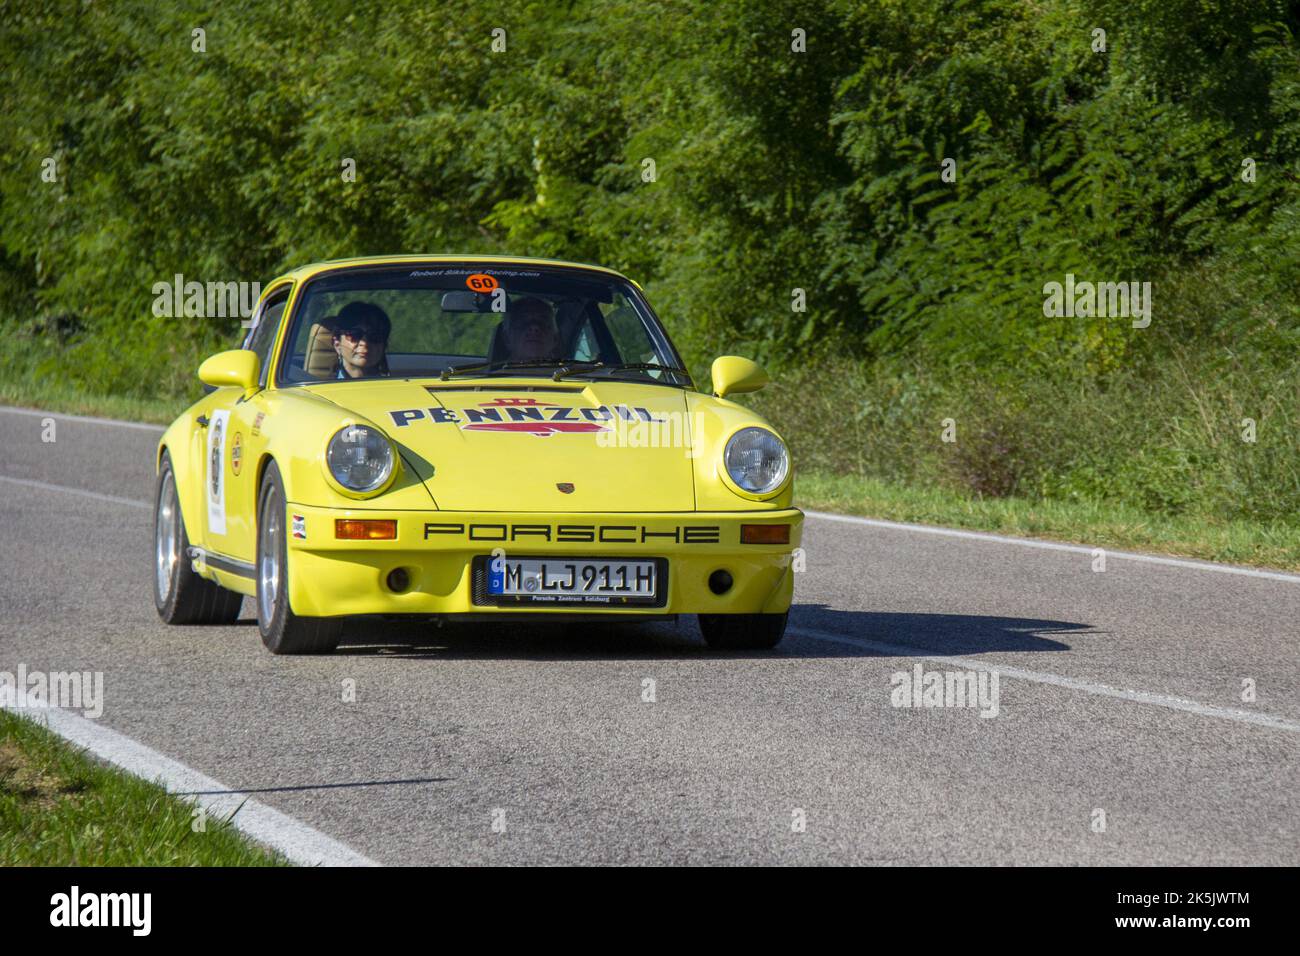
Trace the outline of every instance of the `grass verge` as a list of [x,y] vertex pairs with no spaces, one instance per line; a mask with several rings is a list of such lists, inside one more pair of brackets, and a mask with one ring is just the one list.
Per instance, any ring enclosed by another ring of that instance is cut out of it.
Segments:
[[229,824],[209,817],[202,832],[193,831],[194,806],[167,794],[161,787],[102,764],[32,720],[0,710],[0,866],[265,866],[288,865],[281,857],[248,841]]
[[9,405],[72,414],[113,418],[166,425],[171,423],[191,402],[183,400],[148,399],[97,394],[78,390],[68,385],[44,382],[24,377],[0,377],[0,405]]
[[1244,520],[1220,520],[1197,516],[1161,517],[1113,502],[1036,500],[964,497],[955,491],[913,487],[856,476],[843,476],[813,471],[796,475],[796,504],[804,508],[904,522],[991,532],[1005,535],[1056,540],[1093,547],[1152,552],[1199,559],[1295,571],[1300,571],[1300,528],[1289,524]]

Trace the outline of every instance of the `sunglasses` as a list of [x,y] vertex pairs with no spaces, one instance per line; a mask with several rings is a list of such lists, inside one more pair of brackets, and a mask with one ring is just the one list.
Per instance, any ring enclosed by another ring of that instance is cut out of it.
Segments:
[[553,321],[547,317],[532,315],[510,317],[507,327],[514,332],[521,332],[535,327],[544,331],[551,331],[554,327]]
[[359,342],[363,340],[371,344],[379,344],[386,341],[385,337],[379,331],[360,328],[353,328],[355,329],[342,330],[337,334],[354,342]]

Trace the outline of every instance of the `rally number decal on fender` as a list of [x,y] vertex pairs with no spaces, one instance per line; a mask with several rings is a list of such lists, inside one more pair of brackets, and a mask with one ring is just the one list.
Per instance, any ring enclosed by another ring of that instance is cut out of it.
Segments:
[[225,478],[224,464],[226,459],[226,436],[230,411],[217,411],[213,413],[208,431],[207,460],[207,480],[205,484],[207,492],[208,527],[211,534],[222,535],[226,533]]

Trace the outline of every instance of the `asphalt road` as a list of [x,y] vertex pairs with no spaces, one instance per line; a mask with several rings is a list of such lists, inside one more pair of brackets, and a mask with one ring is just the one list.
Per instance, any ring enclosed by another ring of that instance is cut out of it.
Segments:
[[[807,570],[798,576],[791,634],[774,653],[722,655],[705,648],[692,621],[635,628],[352,627],[339,654],[325,658],[276,658],[262,649],[249,600],[240,625],[222,628],[168,628],[158,621],[150,595],[152,509],[152,463],[158,431],[57,417],[56,441],[42,442],[42,417],[0,409],[0,670],[103,670],[106,700],[102,723],[309,824],[382,863],[1297,864],[1300,852],[1300,577],[1261,577],[1111,557],[1103,574],[1083,552],[810,517],[805,528]],[[891,674],[971,669],[999,673],[997,716],[981,718],[979,708],[895,708]],[[356,702],[343,702],[343,681],[355,680]],[[1242,702],[1245,679],[1254,680],[1256,700]],[[646,679],[654,680],[654,702],[643,700]]]

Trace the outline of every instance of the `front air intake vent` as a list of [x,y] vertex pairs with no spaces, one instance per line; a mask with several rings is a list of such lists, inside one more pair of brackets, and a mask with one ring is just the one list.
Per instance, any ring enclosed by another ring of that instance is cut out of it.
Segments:
[[513,392],[579,393],[583,391],[583,386],[519,385],[493,385],[480,384],[476,385],[452,385],[426,386],[426,390],[431,393],[446,392]]

